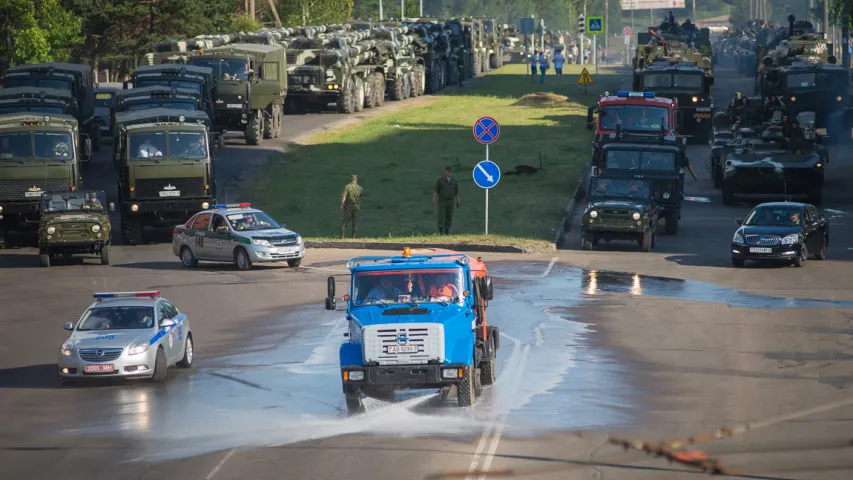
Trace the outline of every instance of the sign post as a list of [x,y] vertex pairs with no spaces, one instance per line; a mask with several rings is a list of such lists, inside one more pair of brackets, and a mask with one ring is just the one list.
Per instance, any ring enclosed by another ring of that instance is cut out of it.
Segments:
[[598,58],[599,56],[597,52],[597,37],[604,32],[604,19],[600,16],[591,16],[586,18],[587,24],[587,32],[593,35],[593,48],[592,53],[594,57],[593,63],[594,62],[596,73],[598,73]]
[[499,182],[501,173],[498,165],[489,160],[489,145],[495,142],[498,138],[500,134],[500,127],[497,121],[490,117],[482,117],[475,122],[473,129],[474,138],[480,143],[486,146],[485,160],[478,163],[473,170],[473,177],[475,184],[485,190],[485,234],[488,235],[488,219],[489,209],[488,205],[489,195],[489,189],[493,188]]
[[591,76],[586,68],[583,68],[582,72],[578,79],[577,84],[578,86],[583,85],[584,87],[584,94],[588,93],[587,92],[587,84],[593,84],[594,82]]

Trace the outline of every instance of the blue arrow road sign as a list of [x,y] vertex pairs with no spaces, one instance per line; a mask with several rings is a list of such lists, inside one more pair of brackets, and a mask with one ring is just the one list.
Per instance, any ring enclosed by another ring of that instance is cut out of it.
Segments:
[[495,142],[498,138],[500,134],[500,127],[497,121],[490,117],[482,117],[475,122],[473,130],[473,134],[476,140],[482,144],[488,145]]
[[476,185],[485,189],[489,189],[497,185],[500,179],[501,173],[498,166],[492,161],[485,160],[478,163],[473,170],[473,178]]

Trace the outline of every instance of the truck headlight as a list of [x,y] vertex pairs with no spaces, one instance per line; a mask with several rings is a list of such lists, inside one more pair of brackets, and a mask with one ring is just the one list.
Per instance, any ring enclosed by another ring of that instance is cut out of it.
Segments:
[[69,357],[73,356],[73,345],[67,342],[62,345],[60,349],[60,353],[62,356]]
[[91,229],[93,233],[97,233],[101,231],[101,229],[100,225],[96,224],[92,226]]
[[597,211],[593,210],[589,213],[590,218],[597,218],[598,214]]
[[129,355],[133,355],[140,354],[146,352],[149,348],[149,343],[145,342],[147,343],[141,343],[133,345],[128,349],[128,353]]
[[253,239],[252,242],[254,245],[267,247],[271,247],[271,245],[269,241],[264,239]]
[[202,209],[206,210],[207,209],[209,208],[209,203],[207,202],[203,202],[202,205]]
[[47,234],[51,235],[55,233],[56,230],[55,227],[51,226],[46,229]]
[[360,381],[364,379],[364,372],[362,371],[350,371],[349,373],[348,371],[348,376],[349,380],[354,381]]
[[699,100],[697,96],[693,96],[692,98],[692,102],[697,103]]
[[443,369],[442,372],[442,377],[445,378],[461,378],[460,372],[459,374],[460,369],[454,369],[456,368],[452,369]]
[[0,207],[0,213],[4,212],[3,211],[3,207],[1,205]]
[[670,198],[670,194],[669,192],[665,192],[663,195],[663,199],[665,199],[666,200]]
[[139,206],[137,204],[133,204],[132,206],[131,204],[131,211],[136,212],[139,210]]
[[793,245],[799,243],[799,235],[797,234],[791,234],[783,238],[781,244],[786,245]]
[[638,212],[634,212],[632,216],[633,220],[639,220],[641,216],[642,215]]

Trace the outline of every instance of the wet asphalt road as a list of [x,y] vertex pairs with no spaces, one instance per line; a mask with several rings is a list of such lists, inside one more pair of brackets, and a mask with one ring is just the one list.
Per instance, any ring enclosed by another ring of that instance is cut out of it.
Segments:
[[[804,268],[728,268],[727,246],[735,226],[733,219],[749,209],[723,207],[703,168],[696,168],[701,178],[690,195],[711,199],[686,209],[678,237],[659,237],[657,252],[643,254],[624,244],[593,252],[567,250],[538,255],[484,255],[498,288],[488,318],[503,331],[497,382],[472,409],[460,409],[428,392],[406,392],[391,402],[371,401],[364,416],[346,417],[337,371],[337,348],[342,340],[343,315],[322,310],[326,276],[344,273],[343,262],[359,252],[313,250],[301,268],[267,267],[240,273],[225,265],[183,270],[166,244],[114,248],[114,265],[106,268],[88,260],[42,270],[32,249],[6,250],[0,256],[0,405],[0,478],[145,478],[240,479],[251,478],[419,478],[438,471],[515,470],[529,478],[696,478],[679,467],[605,444],[609,434],[656,441],[709,432],[721,426],[755,422],[853,397],[853,271],[844,241],[853,244],[843,212],[834,219],[829,261],[812,261]],[[158,288],[190,316],[197,345],[196,363],[191,371],[171,370],[164,385],[140,383],[61,388],[55,378],[55,356],[65,334],[60,325],[77,317],[90,302],[92,290],[128,290]],[[853,409],[850,405],[790,421],[757,426],[751,433],[697,447],[755,478],[849,479],[853,473]],[[845,158],[834,152],[832,168],[838,169],[827,188],[825,208],[853,212],[841,185],[853,178]],[[218,167],[238,172],[246,150],[228,145]],[[739,82],[719,69],[717,91]],[[694,146],[693,165],[701,166],[702,149]],[[92,167],[106,168],[103,154]]]

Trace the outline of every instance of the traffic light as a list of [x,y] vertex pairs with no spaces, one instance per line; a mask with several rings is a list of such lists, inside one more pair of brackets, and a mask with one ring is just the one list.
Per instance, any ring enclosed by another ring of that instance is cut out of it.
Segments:
[[579,14],[578,17],[578,25],[579,33],[583,34],[584,32],[585,34],[585,18],[583,14]]

